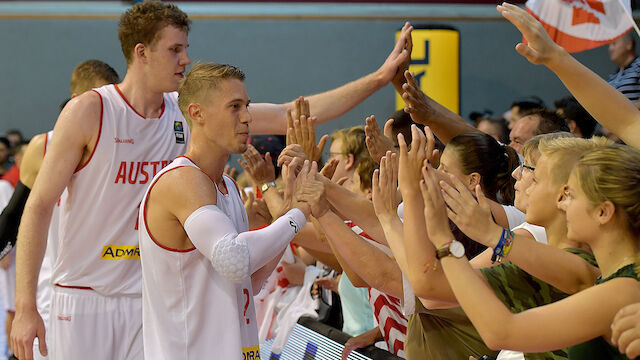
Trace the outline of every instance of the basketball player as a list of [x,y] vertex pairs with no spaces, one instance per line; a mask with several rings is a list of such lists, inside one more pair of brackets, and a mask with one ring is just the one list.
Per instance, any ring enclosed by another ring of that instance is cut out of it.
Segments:
[[143,327],[145,356],[154,359],[204,359],[214,354],[221,359],[259,358],[257,327],[252,293],[259,290],[269,274],[273,271],[281,253],[300,228],[304,227],[309,210],[306,206],[292,209],[264,229],[249,232],[247,214],[234,181],[222,174],[230,153],[241,153],[246,150],[251,116],[248,110],[249,100],[244,84],[244,74],[234,66],[203,63],[192,68],[179,88],[179,106],[191,130],[191,141],[184,157],[179,157],[155,176],[141,204],[139,221],[143,228],[139,234],[143,274]]
[[[19,234],[20,247],[17,258],[16,317],[10,342],[20,359],[31,360],[33,339],[38,336],[41,354],[45,354],[44,327],[36,308],[35,297],[37,278],[46,244],[47,225],[54,205],[64,189],[68,188],[68,197],[60,209],[60,233],[58,257],[53,270],[52,281],[55,285],[51,316],[52,359],[122,359],[139,359],[143,357],[141,335],[141,268],[139,260],[137,211],[145,189],[155,174],[175,157],[185,153],[190,136],[189,129],[177,106],[177,87],[190,60],[187,53],[190,22],[186,14],[170,3],[146,1],[135,5],[121,17],[119,35],[122,49],[127,62],[127,73],[122,83],[103,87],[72,99],[60,115],[50,147],[26,206]],[[407,23],[394,49],[383,65],[376,72],[331,91],[308,98],[319,120],[325,121],[344,113],[394,78],[400,66],[406,66],[409,60],[411,28]],[[286,128],[286,110],[292,107],[289,103],[284,105],[262,104],[251,105],[250,112],[254,120],[252,130],[258,133],[284,133]]]
[[[10,202],[10,206],[5,207],[0,217],[0,242],[1,254],[8,254],[16,244],[15,240],[24,205],[38,173],[52,135],[53,131],[47,133],[39,134],[33,137],[26,149],[20,168],[20,179]],[[46,327],[48,327],[48,319],[52,293],[50,282],[52,263],[55,259],[58,230],[58,202],[54,208],[49,228],[47,245],[37,284],[37,309]],[[109,65],[99,60],[87,60],[76,66],[72,73],[70,83],[70,92],[72,98],[77,96],[92,88],[100,87],[107,84],[117,83],[119,79],[117,72]],[[35,340],[34,350],[38,345]],[[36,353],[33,358],[40,358]]]

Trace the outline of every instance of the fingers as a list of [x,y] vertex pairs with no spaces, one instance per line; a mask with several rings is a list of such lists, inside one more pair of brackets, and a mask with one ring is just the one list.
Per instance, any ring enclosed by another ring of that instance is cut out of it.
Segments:
[[297,143],[295,138],[295,134],[293,131],[293,118],[291,114],[291,110],[287,108],[286,114],[287,122],[286,143],[287,146],[293,143]]
[[488,211],[490,211],[490,207],[489,202],[485,196],[482,190],[480,185],[478,184],[475,189],[476,198],[480,207]]
[[253,191],[246,193],[246,198],[244,203],[246,207],[252,204],[253,204],[254,200],[255,200],[255,196],[253,192]]
[[402,133],[399,133],[397,137],[398,141],[400,157],[406,157],[408,154],[407,145],[405,141],[404,137]]
[[403,89],[406,90],[411,87],[415,89],[416,89],[420,88],[415,77],[413,73],[407,70],[404,74],[407,81],[405,85],[403,85]]
[[341,186],[348,180],[350,179],[347,177],[343,177],[339,179],[336,182],[337,184]]
[[432,154],[435,147],[435,138],[433,134],[428,126],[424,126],[424,131],[426,138],[426,147],[425,154],[426,156],[430,156]]
[[415,124],[411,125],[412,139],[411,147],[410,152],[415,154],[421,162],[426,156],[425,146],[426,144],[426,138],[423,132],[419,130]]
[[39,344],[39,351],[41,355],[46,357],[47,355],[47,346],[45,338],[45,331],[43,328],[42,330],[37,332],[37,336]]
[[[388,119],[384,126],[384,136],[385,136],[391,139],[393,138],[393,133],[392,129],[393,127],[394,119],[390,118],[391,119]],[[376,122],[376,126],[377,128],[377,124]]]
[[325,146],[328,139],[328,135],[326,134],[322,136],[317,146],[318,156],[318,158],[314,160],[319,160],[320,157],[323,151]]
[[296,143],[301,144],[305,143],[304,142],[304,138],[302,128],[301,120],[299,119],[295,119],[293,128],[295,133]]
[[324,176],[330,180],[333,176],[339,162],[337,159],[331,159],[330,161],[326,163],[320,172],[320,174]]

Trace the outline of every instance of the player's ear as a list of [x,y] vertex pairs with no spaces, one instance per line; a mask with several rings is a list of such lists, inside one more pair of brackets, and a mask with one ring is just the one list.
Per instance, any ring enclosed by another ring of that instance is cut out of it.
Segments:
[[190,103],[187,109],[188,113],[194,124],[202,124],[203,120],[203,116],[201,108],[199,104],[195,103]]
[[137,58],[144,63],[148,62],[147,61],[146,54],[146,49],[147,49],[145,45],[141,43],[139,43],[135,45],[133,52],[134,57]]

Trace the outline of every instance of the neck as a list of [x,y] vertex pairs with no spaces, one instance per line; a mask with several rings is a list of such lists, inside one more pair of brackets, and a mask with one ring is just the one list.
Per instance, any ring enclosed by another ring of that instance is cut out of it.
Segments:
[[624,229],[611,225],[607,229],[603,228],[598,234],[594,236],[594,241],[590,244],[597,262],[603,278],[610,276],[619,269],[634,262],[639,249],[636,243],[636,239]]
[[200,169],[209,175],[209,176],[216,184],[221,185],[223,184],[223,172],[230,155],[228,151],[224,151],[210,142],[205,140],[199,131],[192,131],[189,145],[185,156],[192,160]]
[[569,240],[567,237],[567,228],[566,219],[564,214],[557,214],[557,216],[553,216],[551,223],[544,226],[546,232],[549,245],[550,245],[559,249],[572,248],[584,248],[581,244],[575,241]]
[[163,102],[163,92],[155,91],[150,88],[147,80],[141,71],[128,70],[123,81],[118,86],[118,87],[128,102],[135,110],[139,114],[146,118],[156,118],[160,116]]

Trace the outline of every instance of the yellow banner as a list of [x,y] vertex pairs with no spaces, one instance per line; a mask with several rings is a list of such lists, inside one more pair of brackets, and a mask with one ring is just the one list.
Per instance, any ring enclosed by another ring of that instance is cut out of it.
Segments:
[[129,246],[117,245],[109,245],[103,247],[101,259],[114,260],[129,260],[133,259],[138,260],[140,259],[140,254],[139,247],[136,245]]
[[[460,110],[459,67],[459,31],[450,29],[414,29],[412,33],[413,48],[409,70],[415,74],[421,90],[436,101],[455,113],[459,114]],[[404,108],[405,104],[400,95],[396,94],[396,110]],[[400,36],[399,30],[396,34],[396,39]]]

